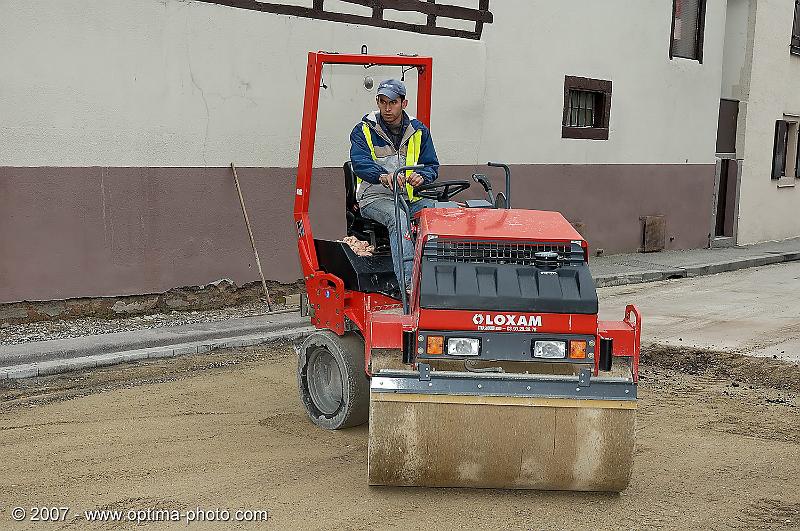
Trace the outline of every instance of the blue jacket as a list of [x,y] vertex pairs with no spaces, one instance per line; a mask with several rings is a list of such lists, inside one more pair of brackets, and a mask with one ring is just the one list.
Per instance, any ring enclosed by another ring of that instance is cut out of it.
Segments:
[[[368,184],[379,185],[379,178],[381,174],[387,173],[391,174],[399,167],[405,165],[406,159],[406,148],[409,138],[418,130],[422,130],[421,144],[418,162],[426,167],[417,171],[427,183],[433,182],[438,176],[439,163],[433,142],[428,128],[420,121],[404,113],[404,118],[408,118],[408,125],[404,132],[399,150],[395,149],[390,140],[378,123],[378,111],[363,116],[362,120],[353,129],[350,136],[351,143],[350,158],[356,175]],[[378,161],[374,161],[362,128],[364,122],[368,125]],[[360,190],[359,200],[365,193]]]

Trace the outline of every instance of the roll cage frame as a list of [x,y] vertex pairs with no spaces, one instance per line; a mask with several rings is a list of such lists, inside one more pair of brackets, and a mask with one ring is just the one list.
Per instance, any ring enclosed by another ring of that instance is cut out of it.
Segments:
[[320,92],[323,66],[327,64],[374,66],[396,66],[416,68],[418,72],[417,103],[417,118],[429,127],[431,110],[432,72],[432,57],[401,55],[344,54],[319,51],[321,52],[309,52],[308,57],[298,165],[295,196],[294,217],[298,235],[299,256],[304,278],[308,279],[312,275],[320,271],[309,216],[314,152]]

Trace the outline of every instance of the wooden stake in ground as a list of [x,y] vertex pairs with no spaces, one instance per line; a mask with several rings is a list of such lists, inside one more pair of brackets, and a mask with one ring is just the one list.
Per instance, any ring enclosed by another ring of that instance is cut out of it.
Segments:
[[262,270],[258,253],[256,248],[252,231],[245,205],[239,182],[238,177],[234,163],[230,163],[233,173],[237,191],[248,233],[258,270],[261,280],[263,289],[265,294],[268,311],[272,312],[272,306],[269,292],[266,284],[264,275]]

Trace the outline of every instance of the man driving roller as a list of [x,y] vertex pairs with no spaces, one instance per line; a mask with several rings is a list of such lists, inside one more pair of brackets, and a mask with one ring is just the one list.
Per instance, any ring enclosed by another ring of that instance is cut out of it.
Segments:
[[[412,217],[422,209],[433,205],[433,201],[415,196],[415,188],[432,182],[437,178],[439,163],[429,130],[423,123],[404,112],[408,102],[404,83],[394,78],[379,83],[376,98],[378,110],[365,115],[354,128],[350,136],[351,144],[350,157],[358,184],[356,196],[362,216],[387,226],[395,273],[400,283],[402,266],[404,270],[408,290],[411,279],[414,249],[406,216],[400,216],[400,228],[396,227],[393,194],[394,186],[399,186],[400,197]],[[416,172],[409,171],[398,174],[396,183],[391,182],[396,168],[412,165],[425,165]],[[402,235],[402,250],[397,249],[397,229]]]

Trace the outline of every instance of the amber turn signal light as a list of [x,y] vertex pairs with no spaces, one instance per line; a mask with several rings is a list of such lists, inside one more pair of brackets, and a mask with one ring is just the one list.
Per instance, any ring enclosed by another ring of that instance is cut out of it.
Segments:
[[572,359],[582,359],[586,357],[587,342],[582,340],[578,341],[574,340],[570,342],[569,357]]
[[444,336],[427,336],[427,346],[426,350],[427,354],[435,355],[439,355],[443,354]]

